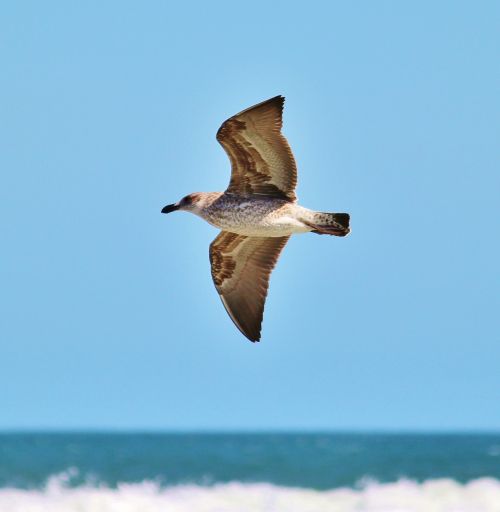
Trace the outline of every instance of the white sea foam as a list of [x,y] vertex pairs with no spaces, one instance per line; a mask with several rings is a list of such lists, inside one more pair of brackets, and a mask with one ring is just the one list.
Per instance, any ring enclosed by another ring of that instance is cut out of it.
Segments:
[[500,512],[500,481],[492,478],[481,478],[463,485],[451,479],[439,479],[418,483],[408,480],[382,484],[367,480],[362,489],[341,488],[327,491],[282,487],[264,483],[255,484],[231,483],[208,487],[193,485],[185,485],[163,488],[153,482],[147,481],[135,484],[120,484],[117,489],[88,485],[75,488],[67,487],[68,473],[51,478],[43,490],[23,490],[12,488],[0,488],[0,512]]

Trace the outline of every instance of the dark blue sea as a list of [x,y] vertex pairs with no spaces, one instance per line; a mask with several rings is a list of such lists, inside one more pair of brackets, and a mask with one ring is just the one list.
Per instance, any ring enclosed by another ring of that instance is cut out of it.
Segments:
[[381,434],[337,433],[240,434],[82,433],[0,433],[0,512],[6,512],[167,511],[184,512],[266,511],[411,512],[500,512],[500,434]]

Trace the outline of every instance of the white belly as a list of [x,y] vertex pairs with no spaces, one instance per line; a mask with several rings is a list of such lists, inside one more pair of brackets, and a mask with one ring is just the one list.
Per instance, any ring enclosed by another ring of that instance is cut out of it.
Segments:
[[194,212],[219,229],[246,236],[277,237],[287,236],[297,233],[303,233],[311,231],[306,221],[312,212],[296,204],[281,200],[255,199],[250,200],[230,197],[219,205],[211,207],[204,211]]
[[259,219],[259,222],[244,223],[222,222],[211,222],[212,224],[221,229],[242,235],[250,236],[275,237],[288,236],[297,233],[303,233],[311,231],[311,228],[307,226],[302,222],[292,217],[284,216],[285,217],[265,218]]

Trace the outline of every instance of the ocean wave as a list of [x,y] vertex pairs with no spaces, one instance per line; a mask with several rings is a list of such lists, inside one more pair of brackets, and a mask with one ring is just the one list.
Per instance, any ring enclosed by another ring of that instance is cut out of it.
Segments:
[[500,512],[500,480],[492,478],[481,478],[463,484],[451,479],[440,479],[428,480],[422,483],[404,479],[391,483],[379,483],[365,479],[360,489],[341,488],[325,491],[277,486],[266,483],[243,483],[235,482],[210,486],[184,485],[162,488],[157,482],[147,481],[139,483],[123,483],[114,488],[89,484],[73,488],[67,486],[72,471],[51,477],[43,489],[35,490],[25,490],[14,488],[0,488],[0,512],[225,512]]

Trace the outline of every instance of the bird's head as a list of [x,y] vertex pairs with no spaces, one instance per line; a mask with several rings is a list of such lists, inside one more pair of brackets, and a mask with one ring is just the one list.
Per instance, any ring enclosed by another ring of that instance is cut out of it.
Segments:
[[178,210],[184,210],[189,211],[195,213],[204,205],[204,193],[193,193],[184,197],[176,203],[170,204],[164,207],[161,212],[166,214]]

